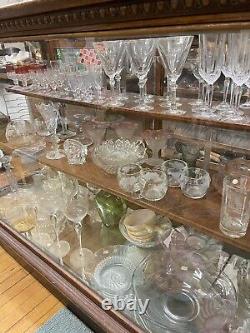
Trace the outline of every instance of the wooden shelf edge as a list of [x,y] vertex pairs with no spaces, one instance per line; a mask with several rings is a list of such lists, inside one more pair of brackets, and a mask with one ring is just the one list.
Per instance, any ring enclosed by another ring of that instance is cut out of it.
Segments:
[[250,124],[234,123],[213,120],[202,118],[195,117],[193,113],[188,113],[182,116],[178,115],[174,115],[169,113],[165,113],[161,110],[145,111],[135,110],[131,108],[119,107],[112,107],[95,104],[94,102],[89,102],[77,101],[71,98],[62,98],[43,94],[25,90],[22,87],[18,88],[12,86],[7,88],[6,87],[6,91],[30,97],[42,99],[47,99],[56,102],[58,102],[91,108],[102,112],[106,111],[107,112],[118,113],[130,115],[137,117],[152,118],[162,120],[170,120],[179,122],[190,123],[196,125],[203,125],[213,127],[229,129],[238,130],[250,131]]

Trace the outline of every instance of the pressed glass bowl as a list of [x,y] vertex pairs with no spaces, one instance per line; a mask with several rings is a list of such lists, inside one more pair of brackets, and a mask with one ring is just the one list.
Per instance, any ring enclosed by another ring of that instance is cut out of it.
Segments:
[[182,333],[186,332],[199,333],[221,333],[229,324],[235,315],[236,309],[236,293],[233,285],[231,281],[225,274],[221,273],[217,276],[204,271],[187,263],[182,266],[173,265],[171,270],[171,260],[170,253],[166,251],[157,251],[143,260],[134,272],[133,281],[133,286],[136,297],[144,303],[148,298],[150,301],[145,313],[141,317],[142,321],[149,322],[155,327],[160,328],[160,332],[165,332]]
[[119,167],[128,164],[132,163],[136,163],[140,161],[144,158],[146,151],[145,145],[140,141],[131,141],[124,139],[119,139],[115,140],[108,140],[99,145],[95,147],[92,154],[92,158],[95,164],[101,168],[108,173],[112,174],[116,174]]

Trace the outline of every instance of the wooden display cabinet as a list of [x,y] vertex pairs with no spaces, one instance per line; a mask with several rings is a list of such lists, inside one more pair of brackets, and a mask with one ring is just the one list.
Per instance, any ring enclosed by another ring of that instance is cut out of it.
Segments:
[[[101,40],[110,39],[129,39],[137,37],[148,37],[165,36],[171,34],[195,34],[206,31],[228,31],[238,29],[250,29],[250,4],[248,0],[234,1],[226,0],[214,1],[185,0],[167,1],[119,1],[105,0],[101,1],[75,0],[67,3],[56,0],[34,1],[9,6],[7,10],[0,7],[0,36],[2,42],[29,41],[39,41],[42,55],[49,60],[56,58],[55,52],[57,45],[80,47],[86,38]],[[200,145],[204,150],[204,160],[198,161],[201,166],[206,165],[212,175],[219,173],[220,165],[209,160],[211,151],[221,154],[227,152],[232,156],[249,158],[250,152],[246,142],[250,143],[250,128],[249,115],[246,122],[234,122],[205,119],[195,115],[188,104],[190,97],[188,89],[184,89],[183,106],[188,112],[181,116],[162,112],[157,97],[152,111],[137,111],[133,109],[132,99],[134,92],[129,93],[129,100],[124,107],[109,107],[97,105],[93,102],[78,101],[70,97],[62,97],[30,90],[19,86],[9,86],[6,91],[26,96],[31,105],[41,100],[64,103],[69,115],[73,113],[74,107],[85,112],[95,112],[101,119],[107,114],[121,114],[136,121],[143,119],[145,127],[164,128],[169,126],[176,129],[172,134],[172,139]],[[94,164],[89,155],[86,163],[80,166],[70,166],[65,159],[57,160],[48,160],[43,151],[36,159],[40,167],[46,166],[74,177],[82,184],[88,183],[124,199],[133,206],[149,208],[161,215],[167,216],[177,225],[189,226],[222,242],[230,254],[237,253],[249,258],[250,248],[250,229],[245,237],[238,239],[227,238],[219,229],[221,195],[212,184],[205,198],[198,200],[193,200],[184,196],[179,189],[170,188],[163,200],[154,202],[133,198],[119,188],[116,177],[106,173]],[[79,273],[71,269],[68,257],[64,262],[64,266],[57,260],[11,228],[8,224],[0,221],[0,242],[10,253],[28,266],[30,270],[68,306],[96,332],[126,333],[143,332],[135,323],[123,314],[113,310],[104,312],[101,307],[102,298],[81,280]],[[88,221],[84,235],[84,240],[87,247],[94,251],[104,246],[100,225],[92,225]],[[156,85],[154,92],[158,95],[162,94],[162,71],[156,71]],[[2,136],[0,146],[6,153],[11,153],[15,148]],[[76,241],[72,228],[66,228],[63,235],[73,245]],[[240,133],[244,133],[244,145],[231,139]],[[117,234],[112,234],[113,244],[120,244],[124,242]],[[22,178],[27,178],[35,170],[25,169]],[[222,140],[218,139],[222,132],[231,140]],[[198,137],[192,132],[207,132],[208,134]],[[55,40],[60,40],[59,45]]]

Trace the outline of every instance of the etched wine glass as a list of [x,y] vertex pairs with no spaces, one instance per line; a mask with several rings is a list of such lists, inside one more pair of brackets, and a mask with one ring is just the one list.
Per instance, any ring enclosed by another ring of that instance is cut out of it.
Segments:
[[102,66],[106,74],[110,78],[111,100],[107,103],[112,106],[120,106],[125,105],[116,97],[115,90],[115,76],[120,73],[121,69],[124,65],[125,52],[125,48],[124,41],[120,40],[114,41],[106,41],[93,43],[96,52],[98,56],[101,61]]
[[[174,114],[184,114],[185,111],[177,109],[176,98],[176,80],[180,77],[190,49],[193,40],[193,36],[177,36],[173,37],[166,37],[157,39],[157,47],[163,64],[166,72],[168,73],[169,86],[170,92],[170,97],[171,105],[167,112]],[[163,107],[167,106],[163,103]]]
[[147,159],[146,162],[149,165],[153,166],[157,166],[162,165],[163,161],[158,155],[160,150],[165,146],[168,136],[167,132],[165,130],[161,129],[159,130],[145,130],[143,133],[143,137],[145,140],[148,146],[152,151],[152,157]]
[[88,198],[88,193],[87,189],[83,188],[81,189],[83,190],[79,190],[75,197],[72,198],[69,202],[65,211],[65,215],[68,220],[73,224],[79,243],[79,248],[75,251],[73,252],[71,256],[71,260],[75,262],[81,263],[83,258],[82,236],[83,220],[87,214],[88,212],[89,205]]
[[131,65],[132,72],[138,77],[139,81],[140,97],[139,104],[134,108],[138,110],[147,111],[153,109],[153,107],[146,104],[145,97],[145,88],[148,74],[152,64],[155,52],[155,40],[151,38],[146,39],[131,40],[126,43],[126,48],[127,52]]
[[250,77],[247,82],[245,84],[247,88],[247,98],[246,102],[240,105],[240,108],[243,109],[250,109]]

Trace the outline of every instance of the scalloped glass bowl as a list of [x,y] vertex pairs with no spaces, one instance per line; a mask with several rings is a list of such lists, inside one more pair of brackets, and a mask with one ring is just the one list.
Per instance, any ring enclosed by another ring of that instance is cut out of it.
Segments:
[[92,154],[92,158],[95,164],[101,168],[105,171],[110,174],[117,174],[118,168],[124,165],[132,163],[138,163],[144,159],[146,152],[145,144],[141,141],[131,141],[126,139],[122,139],[112,140],[112,139],[106,141],[99,145],[95,147]]
[[143,260],[134,272],[133,281],[133,286],[136,297],[143,302],[150,298],[150,301],[145,313],[140,317],[147,327],[147,320],[161,331],[177,333],[189,332],[202,333],[221,333],[229,325],[235,314],[236,310],[236,293],[232,282],[225,274],[221,273],[217,276],[204,271],[187,263],[180,266],[171,266],[172,261],[169,252],[165,251],[157,251]]

